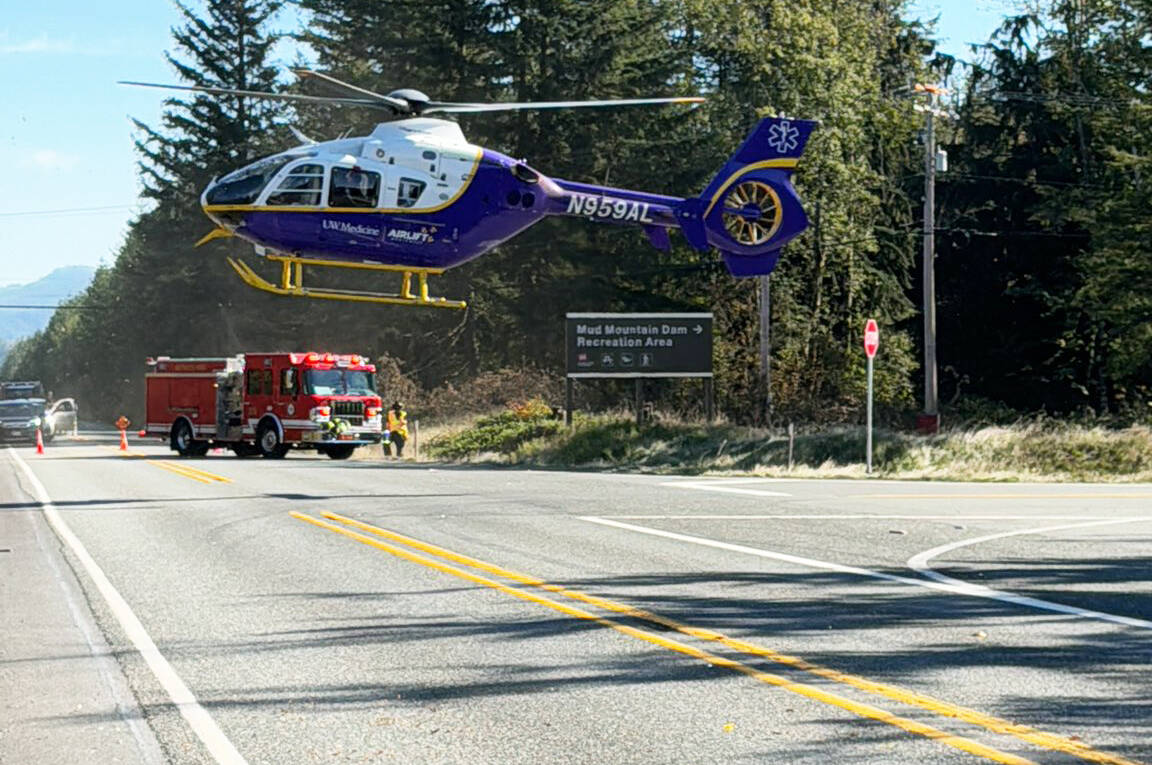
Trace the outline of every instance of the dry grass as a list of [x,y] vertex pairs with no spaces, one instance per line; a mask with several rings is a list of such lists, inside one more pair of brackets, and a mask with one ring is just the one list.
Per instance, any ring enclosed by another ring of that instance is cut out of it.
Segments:
[[[676,474],[751,475],[826,478],[864,478],[865,432],[860,427],[841,427],[797,434],[791,445],[792,460],[789,464],[789,441],[784,433],[721,424],[712,425],[663,418],[640,429],[626,416],[580,417],[574,429],[552,428],[542,434],[526,428],[481,436],[480,429],[493,427],[491,418],[440,425],[426,442],[425,459],[452,455],[454,461],[542,467],[617,470]],[[875,434],[873,476],[908,480],[1152,482],[1152,430],[1141,425],[1120,429],[1080,426],[1046,421],[1007,427],[989,427],[955,431],[929,437],[904,432],[880,431]]]

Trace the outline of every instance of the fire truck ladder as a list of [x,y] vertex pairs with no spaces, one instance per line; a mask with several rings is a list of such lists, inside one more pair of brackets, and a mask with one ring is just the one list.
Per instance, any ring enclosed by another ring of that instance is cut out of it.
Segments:
[[[279,295],[341,301],[424,306],[461,309],[466,308],[466,302],[446,299],[442,297],[430,297],[428,293],[428,276],[442,274],[444,269],[421,269],[390,265],[357,263],[299,257],[280,254],[269,254],[265,258],[281,263],[280,285],[268,282],[243,261],[229,257],[228,262],[246,284],[257,289]],[[403,274],[401,289],[398,293],[386,293],[330,288],[306,288],[303,283],[303,269],[304,265],[374,271],[398,272]],[[412,275],[418,278],[418,295],[412,292]]]

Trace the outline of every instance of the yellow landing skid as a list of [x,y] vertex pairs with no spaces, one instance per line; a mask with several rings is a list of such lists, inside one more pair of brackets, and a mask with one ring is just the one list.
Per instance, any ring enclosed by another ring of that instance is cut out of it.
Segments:
[[[401,266],[355,263],[304,258],[280,255],[267,255],[267,259],[279,262],[281,266],[280,285],[274,285],[263,278],[244,262],[237,259],[228,258],[229,263],[246,284],[260,290],[280,295],[351,302],[424,306],[460,309],[466,308],[466,302],[428,296],[428,275],[444,273],[442,269],[414,269]],[[303,286],[303,269],[305,265],[311,266],[345,268],[367,271],[382,271],[403,273],[402,289],[396,294],[324,288],[309,288]],[[412,294],[411,284],[413,273],[418,277],[419,294]]]

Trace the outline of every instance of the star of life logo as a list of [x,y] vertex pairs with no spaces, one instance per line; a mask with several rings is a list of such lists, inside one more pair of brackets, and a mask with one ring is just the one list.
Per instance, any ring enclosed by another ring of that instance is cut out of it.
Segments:
[[784,154],[795,150],[798,145],[799,131],[790,121],[786,120],[771,126],[769,130],[768,144],[780,154]]

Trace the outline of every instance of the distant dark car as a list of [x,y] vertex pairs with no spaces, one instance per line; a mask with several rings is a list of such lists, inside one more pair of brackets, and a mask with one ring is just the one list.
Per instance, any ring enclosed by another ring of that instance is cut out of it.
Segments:
[[0,400],[0,440],[11,441],[35,441],[36,429],[40,428],[45,441],[51,440],[51,425],[46,401],[42,399],[12,399],[8,400]]
[[36,429],[41,428],[42,437],[45,442],[51,441],[56,435],[62,435],[74,432],[77,426],[78,408],[72,398],[57,400],[51,404],[39,398],[0,400],[0,441],[27,441],[34,442]]

